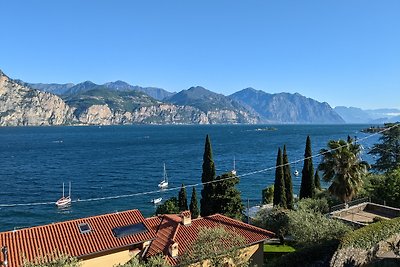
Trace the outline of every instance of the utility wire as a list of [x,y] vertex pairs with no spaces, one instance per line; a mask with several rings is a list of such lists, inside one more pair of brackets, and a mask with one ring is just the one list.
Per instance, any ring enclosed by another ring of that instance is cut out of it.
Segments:
[[[229,176],[225,178],[220,179],[207,182],[202,182],[194,184],[186,185],[185,184],[184,188],[188,188],[211,184],[233,179],[245,177],[273,170],[279,167],[283,167],[287,165],[294,164],[301,162],[307,159],[315,158],[323,155],[340,149],[348,145],[348,143],[345,144],[333,149],[330,149],[312,156],[305,158],[297,160],[284,164],[246,173],[244,174],[233,176]],[[126,198],[137,196],[146,195],[164,192],[169,191],[180,190],[181,186],[170,188],[136,193],[120,195],[94,198],[72,200],[71,203],[86,202],[90,202],[115,199]],[[56,202],[51,202],[22,203],[0,204],[0,208],[10,207],[50,205],[54,205]],[[386,131],[388,131],[396,127],[400,126],[400,124],[395,124],[395,125],[381,130],[359,139],[353,141],[353,143],[361,142]]]

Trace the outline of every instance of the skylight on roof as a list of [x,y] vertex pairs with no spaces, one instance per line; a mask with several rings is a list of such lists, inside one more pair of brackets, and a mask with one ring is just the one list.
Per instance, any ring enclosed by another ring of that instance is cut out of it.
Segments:
[[136,224],[135,224],[119,227],[112,229],[112,231],[115,237],[119,238],[122,237],[133,235],[141,233],[145,233],[149,231],[143,223],[138,223]]
[[82,232],[82,234],[91,232],[91,229],[89,224],[85,223],[81,223],[78,225],[80,232],[81,234]]

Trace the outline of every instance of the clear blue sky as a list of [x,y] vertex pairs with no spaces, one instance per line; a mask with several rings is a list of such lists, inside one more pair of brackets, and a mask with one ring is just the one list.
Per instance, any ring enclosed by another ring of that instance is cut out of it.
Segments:
[[135,85],[161,87],[170,91],[179,91],[195,85],[201,85],[213,91],[227,95],[247,87],[251,87],[272,93],[279,92],[297,92],[320,101],[327,101],[331,106],[344,105],[365,108],[400,107],[400,0],[371,1],[365,0],[289,1],[279,0],[219,1],[128,0],[124,1],[114,0],[43,0],[37,1],[5,0],[0,3],[0,68],[11,77],[30,82],[78,83],[87,80],[100,83],[121,79]]

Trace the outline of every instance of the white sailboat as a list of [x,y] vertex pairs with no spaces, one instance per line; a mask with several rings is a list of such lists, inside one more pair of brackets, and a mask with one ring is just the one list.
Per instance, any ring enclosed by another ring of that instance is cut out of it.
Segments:
[[168,184],[168,179],[166,171],[165,162],[164,165],[164,170],[163,179],[158,185],[159,188],[164,189],[162,188],[167,188],[169,183]]
[[67,196],[65,196],[64,191],[64,182],[63,185],[63,194],[61,198],[55,203],[58,207],[63,207],[67,206],[71,204],[71,181],[69,184],[69,195]]
[[235,158],[234,156],[233,165],[233,170],[230,172],[234,175],[236,175],[237,174],[235,166]]

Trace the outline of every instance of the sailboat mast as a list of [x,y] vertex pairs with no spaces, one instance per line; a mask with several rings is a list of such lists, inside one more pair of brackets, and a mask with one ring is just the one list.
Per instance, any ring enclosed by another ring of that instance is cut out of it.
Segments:
[[166,171],[165,162],[164,164],[164,181],[168,182],[168,179]]
[[71,195],[71,182],[69,182],[69,198]]
[[64,182],[63,185],[63,198],[65,194],[64,193]]

